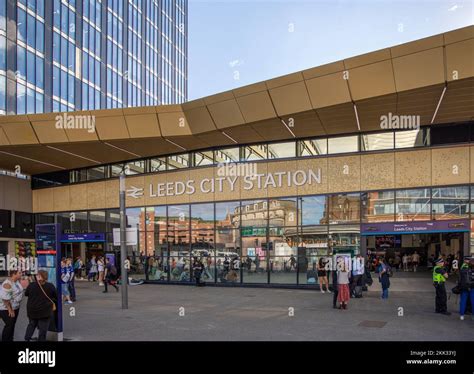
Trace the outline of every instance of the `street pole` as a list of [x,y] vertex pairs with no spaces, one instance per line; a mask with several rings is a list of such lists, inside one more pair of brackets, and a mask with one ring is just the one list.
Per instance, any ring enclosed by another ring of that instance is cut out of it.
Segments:
[[121,262],[120,264],[121,268],[122,280],[121,284],[122,304],[122,309],[128,309],[128,270],[126,264],[127,253],[126,242],[126,202],[125,179],[125,175],[120,175],[120,237],[120,254]]

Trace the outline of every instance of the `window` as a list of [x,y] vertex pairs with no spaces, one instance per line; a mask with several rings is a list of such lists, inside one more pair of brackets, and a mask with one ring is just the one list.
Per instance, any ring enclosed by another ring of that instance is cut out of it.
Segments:
[[270,159],[287,158],[295,157],[296,155],[296,143],[294,142],[286,142],[284,143],[277,143],[269,144],[268,147],[268,158]]
[[98,166],[100,167],[91,168],[87,170],[87,180],[96,180],[105,178],[105,166]]
[[265,144],[260,144],[258,145],[246,146],[243,150],[243,161],[250,161],[263,160],[267,158],[267,145]]
[[469,186],[461,186],[457,187],[432,188],[432,209],[433,219],[440,220],[464,218],[469,218]]
[[361,151],[373,151],[390,149],[394,149],[394,132],[385,133],[371,134],[361,135]]
[[193,155],[194,160],[193,165],[194,166],[199,166],[212,165],[213,163],[213,151],[206,151],[202,152],[194,152]]
[[430,128],[424,128],[424,129],[405,131],[395,131],[395,148],[399,149],[400,148],[411,148],[425,146],[430,146]]
[[332,195],[328,196],[328,219],[330,224],[357,223],[360,221],[360,193],[352,193],[350,194],[342,194]]
[[359,138],[356,134],[355,136],[340,137],[330,138],[328,140],[328,153],[331,154],[357,152],[359,151]]
[[468,142],[469,140],[469,123],[463,124],[437,125],[433,125],[431,128],[431,145],[437,146],[435,145],[450,144]]
[[314,156],[323,155],[327,154],[328,149],[327,148],[327,138],[324,139],[314,139],[301,141],[297,144],[299,144],[299,156]]
[[242,212],[241,217],[242,227],[251,229],[254,227],[266,227],[268,222],[268,204],[266,200],[253,200],[249,201],[242,201]]
[[400,190],[396,191],[396,221],[416,221],[431,220],[431,192],[429,188],[425,188],[423,189],[414,189]]
[[185,168],[189,167],[189,155],[190,154],[187,153],[183,154],[176,155],[170,156],[168,156],[167,160],[169,169],[174,169]]
[[268,204],[269,208],[269,226],[273,227],[296,226],[298,223],[298,219],[297,198],[279,198],[277,199],[270,199]]
[[361,194],[362,222],[366,223],[377,222],[390,222],[394,221],[395,203],[395,191],[376,191],[374,192],[366,192]]
[[240,227],[240,201],[233,201],[231,202],[219,202],[215,203],[216,219],[216,224],[217,230],[225,229],[238,228]]
[[216,163],[238,162],[240,159],[239,152],[239,148],[237,147],[233,147],[235,148],[228,148],[220,149],[215,151],[215,159]]
[[327,224],[327,196],[306,196],[300,197],[301,217],[301,225],[323,225]]
[[164,157],[160,158],[155,158],[150,160],[150,172],[166,171],[166,158]]

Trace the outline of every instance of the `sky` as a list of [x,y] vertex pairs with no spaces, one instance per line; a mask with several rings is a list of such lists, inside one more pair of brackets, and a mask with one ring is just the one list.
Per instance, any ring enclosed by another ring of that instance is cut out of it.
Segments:
[[344,1],[334,0],[189,0],[188,57],[189,90],[188,99],[192,100],[283,75],[369,52],[474,24],[473,6],[472,1],[431,0],[348,0]]

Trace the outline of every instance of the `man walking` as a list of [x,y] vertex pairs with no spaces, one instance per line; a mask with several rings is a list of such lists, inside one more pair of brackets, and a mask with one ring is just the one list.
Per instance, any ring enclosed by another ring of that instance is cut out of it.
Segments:
[[465,257],[462,265],[460,269],[460,277],[459,281],[460,293],[460,319],[464,321],[464,317],[467,307],[467,303],[470,298],[472,308],[470,309],[474,310],[474,259],[470,259]]
[[450,315],[451,313],[447,311],[447,298],[445,284],[446,280],[448,277],[448,273],[444,265],[444,260],[441,258],[436,261],[436,264],[433,270],[433,283],[436,290],[435,308],[435,312],[446,315]]
[[118,293],[119,290],[116,284],[118,272],[116,267],[112,262],[111,264],[110,258],[106,258],[106,263],[104,277],[104,281],[105,291],[104,289],[103,293],[107,293],[108,291],[108,285],[112,285]]

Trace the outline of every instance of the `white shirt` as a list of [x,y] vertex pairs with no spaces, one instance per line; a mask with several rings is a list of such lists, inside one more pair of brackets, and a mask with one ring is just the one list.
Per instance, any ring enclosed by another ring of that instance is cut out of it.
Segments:
[[[9,300],[13,310],[19,309],[21,301],[23,297],[23,288],[20,281],[13,282],[7,278],[2,284],[0,288],[0,310],[8,310],[3,300]],[[11,287],[10,289],[6,289],[4,286],[8,283]]]

